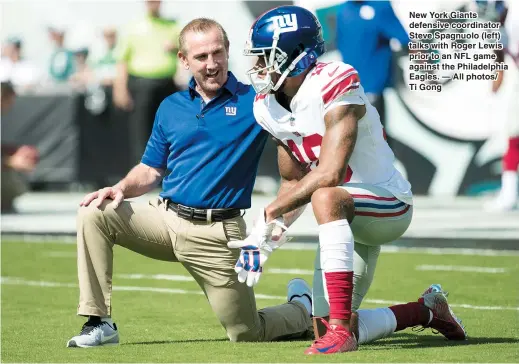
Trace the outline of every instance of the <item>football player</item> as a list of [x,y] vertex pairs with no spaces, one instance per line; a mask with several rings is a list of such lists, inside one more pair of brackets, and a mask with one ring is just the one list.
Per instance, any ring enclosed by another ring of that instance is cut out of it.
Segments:
[[[254,112],[257,122],[272,135],[278,144],[278,161],[282,182],[277,198],[262,210],[250,236],[242,242],[232,244],[242,249],[236,268],[239,280],[251,286],[257,283],[264,264],[272,252],[284,242],[286,229],[299,216],[306,205],[311,203],[319,228],[319,243],[315,263],[312,310],[314,317],[329,317],[324,336],[318,337],[305,354],[327,354],[357,350],[358,342],[370,341],[414,325],[435,328],[450,339],[465,339],[465,330],[448,306],[445,294],[437,284],[430,287],[418,301],[383,309],[359,311],[358,326],[351,316],[359,307],[371,284],[381,245],[399,238],[409,226],[414,209],[410,183],[393,167],[394,155],[388,144],[377,112],[364,93],[357,71],[349,65],[341,62],[322,63],[317,60],[325,51],[321,25],[311,12],[298,6],[281,6],[265,13],[253,24],[244,52],[246,56],[256,57],[255,66],[247,73],[257,93],[254,104]],[[295,280],[291,284],[306,284],[301,280]]]

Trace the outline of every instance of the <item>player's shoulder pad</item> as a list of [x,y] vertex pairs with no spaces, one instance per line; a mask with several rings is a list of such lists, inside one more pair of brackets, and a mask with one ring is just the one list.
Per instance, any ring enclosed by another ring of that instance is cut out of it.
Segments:
[[317,64],[312,71],[311,76],[317,78],[320,89],[321,96],[325,105],[326,105],[341,96],[348,93],[354,92],[360,88],[360,79],[357,70],[352,66],[340,61],[332,61],[334,62],[322,63],[317,63]]

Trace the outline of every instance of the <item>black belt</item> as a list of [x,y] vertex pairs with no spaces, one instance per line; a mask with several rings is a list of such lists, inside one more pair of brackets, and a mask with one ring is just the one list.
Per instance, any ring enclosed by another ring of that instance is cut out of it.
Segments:
[[241,209],[199,209],[193,208],[172,202],[171,200],[165,199],[164,202],[166,204],[166,208],[172,210],[180,217],[184,219],[189,220],[212,222],[220,222],[229,219],[237,217],[241,215]]

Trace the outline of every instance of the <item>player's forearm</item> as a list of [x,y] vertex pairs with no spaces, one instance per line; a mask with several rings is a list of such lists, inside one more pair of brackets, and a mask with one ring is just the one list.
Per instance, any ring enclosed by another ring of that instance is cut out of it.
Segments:
[[331,187],[335,187],[340,184],[339,180],[340,174],[336,173],[326,173],[322,172],[317,168],[309,173],[302,179],[294,185],[290,192],[279,196],[275,201],[270,204],[265,208],[266,220],[270,221],[305,205],[311,201],[311,197],[315,191],[321,188]]
[[125,198],[138,197],[150,191],[157,186],[162,177],[162,173],[158,170],[144,164],[140,163],[133,168],[127,175],[127,176],[117,183],[114,187],[119,188],[123,191]]
[[[283,219],[285,226],[289,227],[291,225],[297,220],[304,211],[307,205],[306,204],[302,206],[284,214],[283,215]],[[280,187],[278,193],[278,198],[290,192],[295,185],[297,185],[298,180],[288,180],[282,179]]]

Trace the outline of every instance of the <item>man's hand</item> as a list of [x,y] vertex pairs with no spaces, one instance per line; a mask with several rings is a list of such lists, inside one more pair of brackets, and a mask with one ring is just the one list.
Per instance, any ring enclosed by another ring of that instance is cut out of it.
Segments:
[[[228,248],[241,248],[240,256],[235,266],[235,270],[238,275],[239,282],[244,283],[251,287],[257,284],[260,278],[262,271],[264,265],[272,252],[288,240],[284,237],[284,233],[287,229],[283,224],[280,218],[267,223],[265,220],[265,214],[264,209],[261,209],[259,217],[250,235],[244,240],[235,240],[228,243]],[[273,240],[272,233],[275,227],[281,227],[280,232],[277,232]]]
[[80,206],[88,206],[92,201],[96,200],[94,206],[97,208],[102,204],[105,199],[109,199],[113,200],[112,205],[115,210],[124,199],[124,193],[120,188],[116,187],[106,187],[104,188],[86,195],[80,203]]
[[23,145],[16,150],[11,156],[7,157],[7,165],[17,171],[27,173],[34,171],[39,160],[39,153],[37,149],[33,146]]
[[113,101],[115,105],[116,106],[121,109],[126,111],[130,111],[133,109],[134,103],[133,105],[133,100],[129,91],[128,88],[124,87],[114,87],[113,92]]
[[503,71],[496,71],[497,75],[497,79],[496,80],[492,82],[492,91],[493,93],[497,93],[499,90],[502,84],[503,80]]

